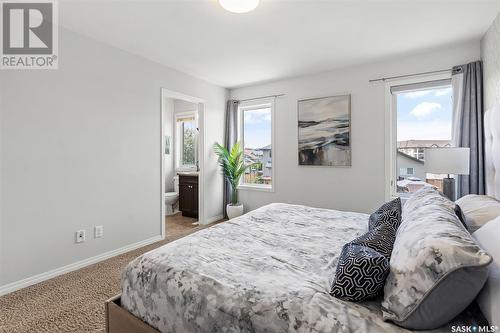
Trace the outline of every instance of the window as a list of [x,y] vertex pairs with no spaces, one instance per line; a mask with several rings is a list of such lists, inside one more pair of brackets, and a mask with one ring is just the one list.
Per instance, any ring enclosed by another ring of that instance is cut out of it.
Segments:
[[414,175],[414,168],[400,168],[400,175],[406,175],[411,176],[409,175]]
[[245,188],[267,190],[272,190],[274,174],[272,157],[273,155],[273,103],[260,101],[255,103],[242,103],[239,109],[240,131],[240,141],[244,150],[244,161],[245,165],[252,165],[246,172],[242,178],[240,187]]
[[177,142],[177,165],[179,169],[193,169],[197,168],[197,127],[196,116],[193,114],[180,114],[176,116],[176,125],[177,129],[176,134],[178,139]]
[[425,173],[425,152],[426,148],[440,147],[444,148],[451,147],[453,106],[451,83],[449,78],[436,80],[415,82],[406,84],[391,86],[393,118],[395,122],[392,147],[394,159],[394,170],[391,182],[394,195],[402,195],[416,191],[422,187],[432,185],[442,190],[442,179],[447,175],[437,175]]

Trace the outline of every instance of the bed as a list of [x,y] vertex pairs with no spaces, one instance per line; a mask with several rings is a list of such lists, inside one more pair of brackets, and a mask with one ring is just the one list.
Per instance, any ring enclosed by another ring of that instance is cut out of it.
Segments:
[[[368,214],[345,212],[294,205],[274,203],[260,208],[236,219],[198,232],[145,254],[130,263],[123,274],[120,307],[155,330],[162,332],[409,332],[382,319],[379,300],[360,303],[345,302],[328,295],[342,245],[367,231]],[[463,315],[449,325],[469,325],[474,321]],[[434,332],[451,332],[448,326]]]
[[[368,215],[363,214],[276,203],[262,207],[243,216],[185,237],[145,254],[129,263],[122,276],[122,293],[106,302],[107,332],[153,333],[164,332],[361,332],[410,332],[382,319],[380,299],[357,303],[343,301],[328,295],[342,246],[367,230]],[[500,135],[500,109],[485,115],[486,182],[488,195],[500,199]],[[477,307],[472,306],[450,322],[431,332],[449,332],[487,324]]]

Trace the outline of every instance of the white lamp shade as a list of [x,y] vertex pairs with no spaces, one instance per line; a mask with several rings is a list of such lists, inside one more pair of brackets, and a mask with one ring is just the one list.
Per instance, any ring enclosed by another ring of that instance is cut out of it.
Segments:
[[442,174],[469,175],[470,170],[470,148],[427,148],[425,151],[425,169],[427,173]]

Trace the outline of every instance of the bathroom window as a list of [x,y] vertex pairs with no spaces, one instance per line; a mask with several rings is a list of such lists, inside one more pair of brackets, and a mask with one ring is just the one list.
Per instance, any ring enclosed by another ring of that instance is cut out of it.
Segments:
[[178,142],[177,147],[178,149],[177,160],[178,169],[197,169],[197,123],[195,115],[189,114],[184,115],[178,115],[176,118],[177,134]]
[[252,166],[246,170],[240,184],[240,188],[245,189],[251,189],[269,191],[273,191],[274,172],[272,156],[273,156],[273,136],[274,102],[269,100],[256,100],[251,102],[243,102],[239,108],[240,138],[239,138],[244,150],[244,162],[246,165],[251,164]]

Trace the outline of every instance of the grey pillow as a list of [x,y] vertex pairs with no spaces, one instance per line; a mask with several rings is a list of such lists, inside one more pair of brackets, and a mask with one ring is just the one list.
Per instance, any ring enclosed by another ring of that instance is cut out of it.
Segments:
[[413,195],[404,205],[402,211],[402,222],[398,229],[390,263],[390,272],[384,288],[384,299],[382,303],[384,320],[389,320],[403,327],[411,329],[433,329],[445,324],[461,312],[472,302],[483,286],[488,276],[488,267],[493,259],[476,244],[469,233],[461,225],[454,211],[454,203],[445,198],[432,188],[424,188]]

